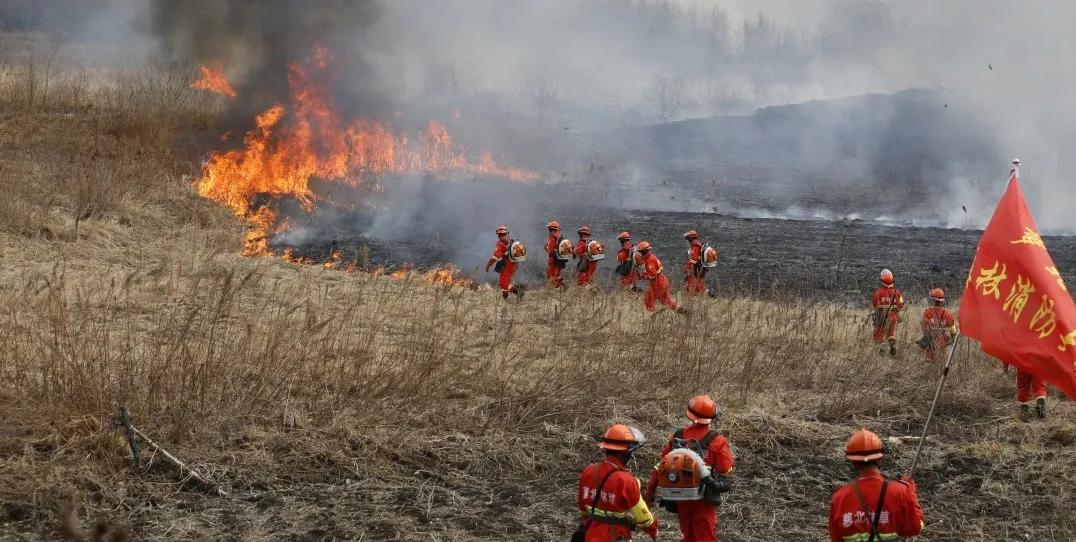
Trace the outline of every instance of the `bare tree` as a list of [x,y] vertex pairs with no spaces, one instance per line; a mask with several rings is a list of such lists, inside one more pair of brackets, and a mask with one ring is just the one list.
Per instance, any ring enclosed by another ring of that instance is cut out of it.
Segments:
[[559,91],[559,78],[552,74],[543,71],[539,71],[532,76],[526,79],[524,85],[527,93],[536,107],[540,120],[544,120],[545,116],[556,101]]
[[650,101],[662,122],[667,123],[676,116],[688,97],[689,87],[687,80],[681,76],[675,76],[655,75],[648,90],[646,98]]
[[729,85],[721,85],[712,80],[708,84],[704,98],[709,107],[712,114],[717,115],[736,113],[740,112],[747,107],[747,101],[742,90],[736,87]]

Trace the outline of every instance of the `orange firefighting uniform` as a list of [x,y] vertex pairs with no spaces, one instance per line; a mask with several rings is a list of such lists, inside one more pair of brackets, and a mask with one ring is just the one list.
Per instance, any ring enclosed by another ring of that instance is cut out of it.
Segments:
[[1016,375],[1017,397],[1018,403],[1027,404],[1039,398],[1043,398],[1047,397],[1048,393],[1046,384],[1044,380],[1028,372],[1018,369],[1017,368]]
[[954,318],[948,309],[938,306],[926,308],[920,323],[923,333],[929,340],[930,346],[923,351],[927,360],[934,361],[939,354],[943,356],[945,352],[949,341],[955,334],[956,330]]
[[[634,264],[628,275],[619,277],[619,287],[629,289],[633,287],[638,279]],[[633,246],[633,244],[629,241],[623,244],[617,255],[617,260],[619,264],[630,259]]]
[[[657,522],[642,498],[639,480],[628,472],[619,457],[607,456],[604,462],[589,465],[581,472],[577,492],[577,506],[581,513],[586,530],[585,541],[590,542],[612,542],[631,539],[633,528],[641,529],[656,540],[658,526]],[[601,494],[595,503],[595,494],[604,477],[614,470],[618,471],[610,475],[601,488]]]
[[557,251],[557,246],[560,240],[560,232],[551,232],[545,245],[545,249],[548,255],[547,266],[547,278],[551,287],[558,288],[563,286],[563,280],[561,276],[561,268],[558,261],[554,255]]
[[508,242],[499,239],[492,254],[491,259],[496,260],[504,260],[504,266],[499,274],[498,284],[501,290],[503,297],[507,297],[509,293],[514,293],[517,289],[512,283],[512,279],[518,263],[512,261],[507,257],[508,249]]
[[872,305],[874,309],[884,315],[888,310],[888,317],[881,327],[875,327],[873,336],[875,343],[882,343],[889,339],[894,339],[897,325],[900,320],[899,313],[904,307],[904,299],[901,291],[894,286],[887,286],[883,285],[876,290],[872,298]]
[[[715,506],[701,501],[677,501],[677,511],[682,538],[682,542],[703,542],[716,541],[717,512]],[[734,458],[727,440],[724,436],[719,435],[713,438],[703,459],[713,472],[723,475],[731,474],[734,466]],[[683,438],[701,441],[711,429],[710,424],[692,424],[684,429]],[[652,502],[657,486],[658,469],[656,465],[650,476],[647,488],[646,501]],[[663,458],[674,449],[671,436],[662,451],[661,457]]]
[[[877,469],[871,472],[861,473],[856,480],[837,489],[832,496],[828,527],[831,542],[866,542],[870,536],[871,527],[883,483],[883,476]],[[906,479],[890,481],[887,487],[882,510],[879,517],[877,542],[889,541],[904,537],[918,536],[923,527],[923,518],[914,481]],[[857,485],[865,502],[861,502],[852,485]]]
[[649,286],[645,295],[644,304],[648,312],[653,312],[655,307],[655,301],[659,301],[668,307],[675,310],[679,308],[675,299],[671,296],[668,279],[664,274],[661,262],[655,254],[652,252],[645,257],[641,278],[649,281]]
[[584,286],[591,284],[597,269],[597,261],[590,260],[587,251],[587,244],[592,240],[588,237],[578,241],[575,250],[575,255],[581,260],[586,261],[586,268],[578,273],[578,286]]
[[706,292],[705,277],[708,270],[700,265],[702,257],[703,243],[699,240],[694,238],[691,243],[684,269],[685,279],[685,292],[690,295],[698,295]]

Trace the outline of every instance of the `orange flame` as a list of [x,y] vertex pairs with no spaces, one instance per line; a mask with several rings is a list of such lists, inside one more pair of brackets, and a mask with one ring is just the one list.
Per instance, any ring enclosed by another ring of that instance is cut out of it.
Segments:
[[385,276],[397,280],[413,279],[427,284],[445,286],[467,287],[477,289],[485,285],[476,285],[470,277],[460,276],[460,269],[450,266],[433,268],[421,273],[408,265],[392,271],[379,267],[370,272],[375,276]]
[[287,229],[287,224],[278,224],[276,212],[268,206],[254,207],[251,199],[256,195],[294,197],[308,210],[313,211],[319,199],[310,186],[311,179],[376,190],[380,179],[385,174],[418,172],[468,174],[500,177],[516,181],[530,181],[539,178],[534,172],[497,163],[489,152],[481,152],[477,161],[469,161],[465,148],[455,143],[445,125],[431,121],[419,137],[419,148],[414,148],[405,136],[399,135],[388,125],[379,121],[360,117],[345,124],[338,115],[331,91],[330,55],[324,47],[316,47],[312,55],[301,63],[294,63],[288,66],[289,106],[275,105],[256,117],[255,127],[244,136],[242,148],[212,152],[203,167],[202,178],[195,184],[199,194],[229,207],[252,226],[245,242],[244,255],[270,257],[269,236]]
[[238,94],[224,76],[222,72],[222,68],[218,65],[209,66],[203,65],[199,68],[201,75],[199,79],[191,83],[191,88],[213,92],[233,98]]

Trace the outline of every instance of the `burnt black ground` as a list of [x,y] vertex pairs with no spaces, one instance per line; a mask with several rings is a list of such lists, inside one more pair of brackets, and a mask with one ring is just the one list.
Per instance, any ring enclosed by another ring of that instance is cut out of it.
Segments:
[[[852,300],[867,297],[876,286],[879,270],[889,267],[896,275],[898,284],[909,298],[926,297],[930,287],[942,286],[955,298],[962,290],[981,232],[977,230],[891,226],[863,221],[835,221],[738,218],[721,214],[608,210],[589,216],[557,216],[571,239],[578,224],[590,225],[596,238],[606,245],[610,257],[599,265],[599,276],[604,284],[612,284],[617,233],[629,229],[636,241],[649,240],[664,264],[675,287],[680,285],[687,246],[681,234],[693,228],[720,251],[720,262],[707,279],[715,291],[747,293],[763,297],[788,295]],[[434,236],[421,234],[388,243],[360,236],[343,237],[335,241],[347,260],[358,259],[368,265],[392,267],[412,263],[419,268],[454,262],[452,248],[439,243]],[[545,269],[544,223],[513,224],[513,235],[530,246],[530,257],[519,273],[523,282],[540,286]],[[1076,283],[1076,236],[1045,237],[1048,248],[1069,285]],[[319,260],[328,253],[331,239],[297,246],[299,253]],[[456,262],[464,274],[471,274],[477,281],[495,281],[493,274],[482,274],[483,259],[469,262]],[[488,240],[491,250],[496,239],[491,233]]]

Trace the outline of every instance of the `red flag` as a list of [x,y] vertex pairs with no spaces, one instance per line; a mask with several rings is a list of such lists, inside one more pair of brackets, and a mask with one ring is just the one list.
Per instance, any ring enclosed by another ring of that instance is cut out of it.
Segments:
[[1076,306],[1039,234],[1020,187],[1018,169],[1014,166],[1004,194],[981,238],[960,304],[959,317],[962,334],[977,339],[986,353],[1043,379],[1052,384],[1072,399],[1076,397]]

